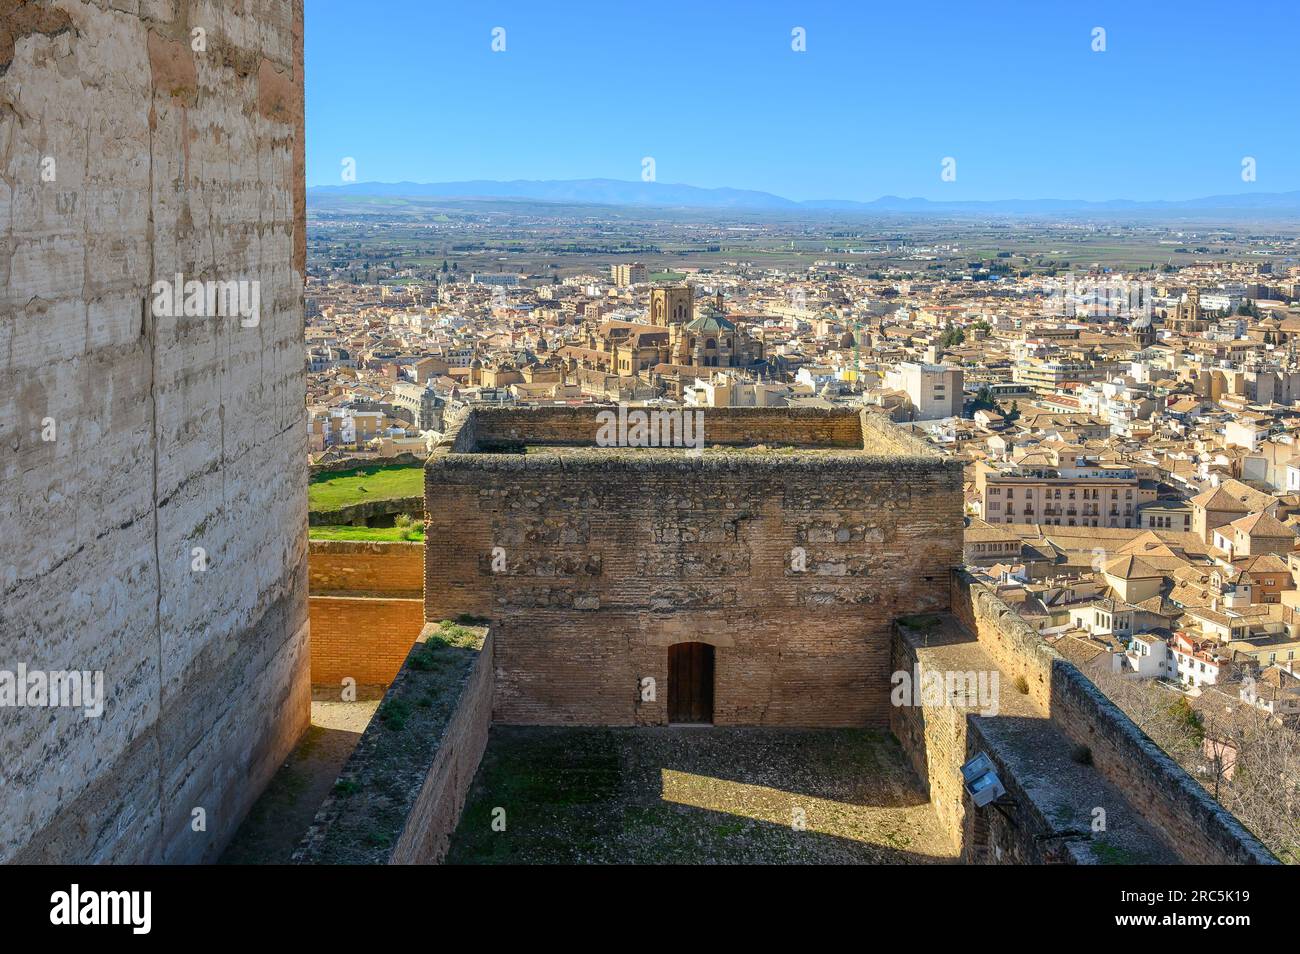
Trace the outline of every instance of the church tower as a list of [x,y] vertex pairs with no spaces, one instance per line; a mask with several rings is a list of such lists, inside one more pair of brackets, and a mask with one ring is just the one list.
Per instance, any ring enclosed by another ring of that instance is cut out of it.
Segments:
[[673,325],[689,323],[694,315],[692,286],[688,284],[684,286],[674,286],[652,289],[650,301],[650,324],[661,327],[669,327]]

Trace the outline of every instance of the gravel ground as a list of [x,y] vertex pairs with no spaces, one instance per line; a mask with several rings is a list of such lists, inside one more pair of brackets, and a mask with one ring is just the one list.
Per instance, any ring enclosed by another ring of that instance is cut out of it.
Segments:
[[[631,729],[494,727],[449,854],[448,863],[942,863],[956,860],[896,741],[888,733],[859,730],[796,730],[680,727]],[[492,828],[502,815],[494,809],[504,809],[505,831]]]

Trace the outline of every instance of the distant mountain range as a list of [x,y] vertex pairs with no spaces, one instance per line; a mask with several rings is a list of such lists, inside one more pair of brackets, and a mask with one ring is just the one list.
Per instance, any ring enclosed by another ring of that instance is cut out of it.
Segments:
[[1108,212],[1158,211],[1175,212],[1210,211],[1300,212],[1300,191],[1222,195],[1182,200],[1127,200],[1014,199],[981,201],[944,201],[886,196],[867,202],[830,199],[798,201],[759,191],[728,188],[703,188],[689,185],[599,178],[566,180],[479,180],[441,183],[375,182],[309,187],[309,197],[383,197],[473,199],[510,199],[575,204],[751,210],[809,210],[918,213],[933,212],[1001,213]]

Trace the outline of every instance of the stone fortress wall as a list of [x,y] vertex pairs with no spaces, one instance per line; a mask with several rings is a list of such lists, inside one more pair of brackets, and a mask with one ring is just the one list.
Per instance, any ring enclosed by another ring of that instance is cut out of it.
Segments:
[[[690,641],[709,643],[716,654],[713,722],[727,725],[888,726],[891,621],[900,614],[948,607],[948,572],[961,561],[961,467],[867,412],[712,408],[703,412],[705,445],[730,448],[691,457],[683,449],[597,448],[598,411],[589,407],[475,411],[427,463],[426,619],[434,620],[466,614],[492,620],[495,657],[494,722],[530,724],[663,724],[666,720],[668,645]],[[543,444],[568,445],[561,452],[517,453]],[[656,680],[653,700],[641,690],[646,676]],[[796,569],[795,548],[803,550],[803,569]]]
[[952,613],[1000,669],[1015,678],[1023,677],[1028,696],[1063,736],[1088,753],[1089,764],[1105,782],[1123,795],[1145,822],[1161,832],[1185,864],[1276,864],[1276,859],[1243,825],[1149,737],[1076,667],[1045,642],[989,588],[962,570],[953,576]]
[[[951,614],[905,617],[896,623],[894,669],[920,683],[923,676],[977,673],[999,676],[999,692],[992,708],[971,692],[971,683],[950,682],[943,690],[891,708],[891,728],[911,760],[941,824],[966,863],[1007,864],[1275,864],[1277,859],[1195,780],[1155,744],[1076,667],[1049,645],[988,587],[962,569],[952,575]],[[982,753],[989,758],[1007,792],[994,804],[977,809],[966,791],[961,772],[962,764]]]
[[[70,708],[4,710],[0,729],[0,861],[195,862],[214,860],[309,719],[302,282],[305,262],[301,0],[232,4],[166,0],[110,3],[0,1],[0,487],[0,669],[102,670],[106,701],[99,719]],[[167,316],[152,287],[179,274],[187,281],[257,281],[258,314]]]

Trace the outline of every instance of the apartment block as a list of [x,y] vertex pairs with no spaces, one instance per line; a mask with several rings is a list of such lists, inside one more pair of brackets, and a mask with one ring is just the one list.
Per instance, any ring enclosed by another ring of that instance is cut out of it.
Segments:
[[1093,466],[1051,467],[980,462],[976,469],[976,488],[981,516],[989,523],[1036,523],[1053,525],[1131,528],[1139,526],[1138,505],[1155,497],[1155,489],[1144,487],[1136,471],[1127,467]]

